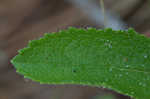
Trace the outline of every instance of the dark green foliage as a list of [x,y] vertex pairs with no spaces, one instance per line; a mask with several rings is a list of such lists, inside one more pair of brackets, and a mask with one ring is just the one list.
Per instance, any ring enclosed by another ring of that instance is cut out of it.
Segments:
[[27,48],[20,50],[18,55],[12,59],[12,63],[20,74],[24,75],[25,78],[29,78],[35,81],[46,84],[78,84],[94,86],[102,86],[116,91],[123,94],[128,95],[137,99],[150,99],[150,39],[144,36],[137,33],[132,29],[125,31],[121,30],[117,31],[111,29],[97,30],[93,28],[90,28],[86,30],[84,29],[69,28],[68,30],[63,30],[57,33],[48,33],[42,38],[38,40],[34,40],[30,42]]

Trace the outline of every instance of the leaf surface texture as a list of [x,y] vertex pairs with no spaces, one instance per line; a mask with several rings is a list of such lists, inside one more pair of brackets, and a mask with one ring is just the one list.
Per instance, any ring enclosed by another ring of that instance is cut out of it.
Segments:
[[29,78],[35,81],[37,81],[43,84],[77,84],[93,86],[102,86],[113,90],[126,95],[133,97],[137,99],[150,99],[150,39],[144,36],[137,33],[132,29],[127,30],[125,31],[121,30],[117,31],[110,29],[96,29],[92,28],[86,29],[68,28],[70,29],[60,31],[56,33],[46,33],[41,39],[35,40],[30,41],[27,47],[18,51],[20,53],[11,60],[12,63],[20,74],[24,75],[25,78]]

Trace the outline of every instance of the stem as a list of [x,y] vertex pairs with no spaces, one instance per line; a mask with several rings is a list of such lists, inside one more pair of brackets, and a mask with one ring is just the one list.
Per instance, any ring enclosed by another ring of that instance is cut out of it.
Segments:
[[100,0],[100,4],[101,6],[102,12],[104,19],[104,29],[107,25],[107,20],[105,14],[104,1],[102,0]]

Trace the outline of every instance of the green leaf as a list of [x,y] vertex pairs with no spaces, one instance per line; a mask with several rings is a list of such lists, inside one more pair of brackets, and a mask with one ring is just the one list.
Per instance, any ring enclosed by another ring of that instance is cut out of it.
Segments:
[[57,33],[48,33],[42,38],[38,40],[34,40],[30,42],[27,48],[20,50],[18,55],[11,60],[12,64],[14,64],[16,70],[26,78],[29,78],[35,81],[46,84],[77,84],[93,86],[102,86],[113,90],[123,94],[128,95],[137,99],[150,99],[150,39],[144,36],[137,33],[132,29],[125,31],[121,30],[117,31],[111,29],[97,30],[93,28],[83,29],[70,28],[67,30],[63,30]]

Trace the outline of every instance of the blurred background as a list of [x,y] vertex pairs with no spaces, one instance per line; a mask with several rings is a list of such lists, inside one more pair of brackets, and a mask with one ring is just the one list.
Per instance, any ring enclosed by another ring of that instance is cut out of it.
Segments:
[[[0,99],[131,99],[128,97],[120,94],[110,90],[103,88],[92,87],[75,85],[40,85],[39,83],[31,81],[32,80],[25,79],[20,75],[16,73],[14,68],[9,60],[17,54],[17,50],[22,48],[26,46],[29,40],[32,40],[42,36],[46,32],[56,32],[61,29],[65,29],[70,26],[73,26],[79,28],[95,27],[96,28],[104,28],[104,19],[102,14],[102,10],[100,8],[100,0],[0,0]],[[150,1],[146,0],[104,0],[106,13],[107,23],[106,27],[111,27],[114,29],[126,29],[132,26],[138,32],[143,33],[148,36],[150,32]]]

